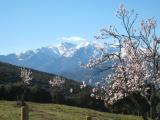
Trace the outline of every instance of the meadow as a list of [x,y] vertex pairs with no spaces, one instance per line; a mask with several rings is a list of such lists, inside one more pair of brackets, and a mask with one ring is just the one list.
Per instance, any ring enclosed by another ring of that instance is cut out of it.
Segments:
[[[137,116],[127,115],[114,114],[105,112],[101,112],[85,108],[71,107],[72,106],[53,104],[44,104],[39,103],[27,102],[27,103],[29,107],[29,120],[85,120],[86,118],[86,116],[92,116],[92,120],[142,120],[142,118]],[[21,112],[21,111],[20,107],[17,107],[15,101],[0,101],[0,120],[20,120]]]

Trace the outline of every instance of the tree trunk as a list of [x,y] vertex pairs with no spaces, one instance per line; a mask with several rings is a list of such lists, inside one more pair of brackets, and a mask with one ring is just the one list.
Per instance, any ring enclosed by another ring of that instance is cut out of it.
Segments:
[[130,97],[132,102],[135,104],[136,109],[138,109],[138,113],[139,111],[142,116],[143,120],[148,120],[147,117],[147,113],[142,110],[142,108],[138,102],[134,97],[132,94],[131,97]]
[[154,120],[156,120],[157,116],[156,106],[155,95],[155,89],[153,85],[152,84],[151,90],[151,94],[150,103],[151,101],[150,110],[151,118]]
[[145,112],[142,113],[143,120],[148,120],[147,117],[147,113]]
[[155,83],[157,79],[158,67],[158,62],[159,62],[157,58],[158,51],[156,50],[157,46],[157,44],[156,40],[154,40],[153,47],[153,76],[152,80],[153,78],[152,82],[153,82],[151,85],[151,95],[150,100],[151,104],[150,109],[151,118],[154,120],[155,120],[159,119],[157,118],[158,116],[156,110],[156,103],[155,98],[156,94],[155,96],[156,92],[155,85],[154,81]]
[[154,120],[156,119],[156,107],[153,102],[152,104],[151,102],[150,114],[151,112],[151,118]]
[[21,106],[25,106],[26,105],[25,102],[25,97],[26,91],[26,87],[24,87],[24,90],[21,97]]

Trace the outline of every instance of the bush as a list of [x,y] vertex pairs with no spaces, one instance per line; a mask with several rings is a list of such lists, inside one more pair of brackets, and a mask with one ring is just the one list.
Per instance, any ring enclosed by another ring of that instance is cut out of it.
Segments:
[[40,102],[44,103],[51,102],[52,98],[49,92],[45,89],[44,89],[37,85],[34,85],[34,86],[30,88],[29,95],[27,97],[29,101]]
[[5,87],[6,86],[2,85],[0,87],[0,100],[4,100],[6,95]]

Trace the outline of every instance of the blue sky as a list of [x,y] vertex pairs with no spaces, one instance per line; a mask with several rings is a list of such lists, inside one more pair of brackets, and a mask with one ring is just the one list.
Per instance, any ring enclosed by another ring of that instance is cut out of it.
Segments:
[[120,28],[120,24],[118,20],[115,16],[115,13],[121,3],[125,5],[128,10],[134,8],[137,13],[139,13],[139,20],[153,17],[157,20],[158,24],[160,24],[160,1],[158,0],[0,0],[0,54],[17,53],[30,49],[38,48],[44,46],[50,45],[57,44],[64,40],[62,38],[66,40],[70,37],[75,38],[90,40],[94,39],[93,36],[99,33],[99,29],[103,28],[105,26],[114,25]]

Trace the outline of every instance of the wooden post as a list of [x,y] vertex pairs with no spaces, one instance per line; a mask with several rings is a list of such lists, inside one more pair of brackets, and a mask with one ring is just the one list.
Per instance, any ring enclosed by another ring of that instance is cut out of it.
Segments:
[[21,109],[21,120],[29,120],[29,114],[28,107],[26,106],[22,106]]
[[90,116],[86,116],[86,120],[91,120],[91,117]]

